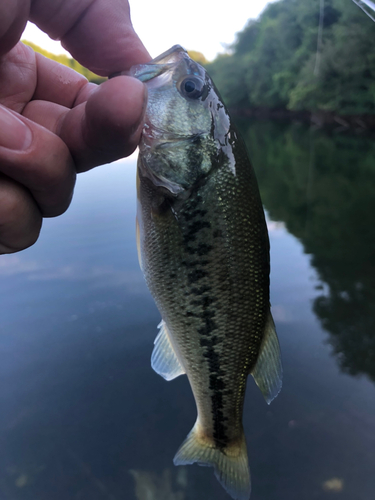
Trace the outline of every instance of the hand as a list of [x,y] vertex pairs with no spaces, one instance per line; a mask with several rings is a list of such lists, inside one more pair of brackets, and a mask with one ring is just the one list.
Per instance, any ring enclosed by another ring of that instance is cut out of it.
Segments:
[[122,75],[97,86],[88,82],[85,78],[72,70],[33,52],[30,48],[23,45],[19,40],[28,19],[36,24],[53,38],[61,40],[64,47],[83,65],[100,75],[107,76],[127,69],[134,64],[146,62],[151,58],[131,26],[129,6],[126,0],[3,0],[0,4],[0,253],[9,253],[21,250],[33,244],[38,238],[43,218],[61,215],[70,204],[77,173],[131,154],[139,143],[146,99],[145,87],[140,81]]

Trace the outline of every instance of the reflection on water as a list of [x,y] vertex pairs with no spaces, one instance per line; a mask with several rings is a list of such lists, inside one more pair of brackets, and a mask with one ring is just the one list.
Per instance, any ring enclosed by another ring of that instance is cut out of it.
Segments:
[[[210,469],[196,466],[174,468],[171,459],[195,421],[195,404],[185,376],[168,383],[151,370],[150,358],[160,316],[148,292],[138,266],[135,241],[135,158],[80,175],[73,205],[61,218],[46,221],[38,244],[19,254],[0,257],[0,500],[228,500]],[[241,123],[257,173],[268,218],[271,246],[271,303],[283,353],[284,385],[279,397],[268,407],[253,381],[249,380],[244,415],[253,487],[251,500],[324,500],[334,497],[343,500],[372,500],[374,493],[375,444],[374,325],[374,233],[372,219],[375,207],[375,152],[371,139],[330,134],[297,126],[283,126],[265,122]],[[352,377],[363,372],[367,377]]]
[[375,382],[375,229],[374,225],[375,207],[375,137],[350,136],[336,133],[328,134],[320,130],[309,130],[298,125],[281,128],[274,123],[264,122],[255,124],[243,123],[242,128],[257,171],[263,202],[272,219],[284,221],[288,230],[300,240],[306,253],[312,256],[311,261],[321,281],[320,292],[314,301],[313,308],[324,329],[329,332],[329,341],[342,370],[353,375],[366,374]]
[[135,481],[135,490],[137,500],[185,500],[186,497],[184,491],[187,486],[187,471],[186,467],[180,467],[173,470],[167,468],[159,475],[144,471],[131,470],[130,472]]

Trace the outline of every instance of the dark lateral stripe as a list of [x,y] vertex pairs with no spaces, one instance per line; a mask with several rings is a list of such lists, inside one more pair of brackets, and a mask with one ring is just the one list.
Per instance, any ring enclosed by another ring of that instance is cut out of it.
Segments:
[[210,253],[215,247],[206,241],[212,241],[213,236],[218,237],[222,236],[221,231],[216,231],[210,238],[206,238],[204,232],[199,238],[198,233],[203,230],[211,229],[211,223],[203,218],[207,215],[207,210],[202,209],[202,198],[198,195],[189,199],[184,212],[185,226],[183,231],[186,257],[182,264],[188,271],[188,283],[193,285],[189,291],[191,310],[186,312],[186,317],[192,317],[201,319],[201,326],[197,329],[200,337],[200,345],[203,349],[203,355],[207,362],[209,375],[209,388],[211,396],[211,408],[213,428],[213,435],[217,448],[225,449],[229,439],[227,433],[228,429],[225,424],[228,418],[224,416],[224,397],[232,392],[226,386],[224,379],[225,374],[220,365],[220,357],[214,346],[221,345],[222,339],[214,332],[219,328],[214,318],[216,313],[213,307],[218,299],[213,294],[209,282],[209,275],[207,268]]
[[194,235],[199,231],[204,228],[210,228],[211,226],[210,222],[202,220],[198,220],[194,222],[188,227],[188,236],[190,236],[190,237]]
[[226,385],[223,379],[224,373],[220,366],[219,355],[215,352],[214,347],[218,342],[217,336],[211,336],[211,339],[201,339],[201,345],[207,348],[203,355],[208,361],[210,375],[209,376],[209,387],[212,392],[211,399],[211,403],[213,423],[213,436],[217,447],[223,450],[228,442],[227,427],[224,423],[229,419],[223,414],[224,405],[223,396],[229,392],[225,391]]
[[205,293],[210,291],[211,289],[212,288],[206,285],[204,285],[199,288],[194,287],[194,288],[191,289],[191,293],[192,293],[195,295],[201,295]]
[[189,221],[199,216],[202,217],[203,217],[207,214],[207,210],[201,209],[196,209],[190,212],[186,212],[184,213],[184,217],[186,221]]
[[204,310],[208,308],[207,307],[217,301],[219,299],[212,297],[208,296],[204,296],[204,297],[194,300],[190,301],[191,305],[198,306],[202,306]]
[[205,266],[210,262],[207,260],[195,260],[193,261],[181,261],[181,265],[188,268],[192,268],[200,266]]
[[189,284],[191,284],[195,283],[203,278],[208,276],[208,272],[202,269],[195,269],[195,270],[188,274],[188,278]]

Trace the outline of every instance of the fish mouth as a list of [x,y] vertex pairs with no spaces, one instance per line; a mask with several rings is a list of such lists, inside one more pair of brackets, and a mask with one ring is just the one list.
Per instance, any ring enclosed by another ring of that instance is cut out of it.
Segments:
[[119,76],[131,76],[138,79],[143,82],[147,82],[152,79],[171,69],[184,58],[189,58],[187,51],[181,45],[174,45],[174,46],[150,61],[148,63],[135,65],[128,70],[113,73],[109,77],[110,79]]
[[129,70],[128,75],[132,76],[145,83],[171,70],[183,59],[189,57],[187,51],[179,45],[175,45],[148,63],[134,66]]
[[182,63],[186,69],[186,74],[200,74],[199,65],[189,57],[188,53],[181,45],[175,45],[146,64],[136,65],[131,68],[126,74],[132,76],[145,83],[153,79],[171,71],[178,65]]
[[165,63],[175,63],[179,61],[182,57],[184,57],[188,56],[188,53],[186,49],[179,45],[174,45],[169,49],[155,58],[151,60],[149,64],[153,64],[158,63],[156,64]]

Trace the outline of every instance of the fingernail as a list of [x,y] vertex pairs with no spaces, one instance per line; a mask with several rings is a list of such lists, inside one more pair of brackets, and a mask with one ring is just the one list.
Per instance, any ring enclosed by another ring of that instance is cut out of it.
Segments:
[[13,150],[26,150],[30,145],[32,141],[32,133],[29,127],[24,123],[13,113],[4,107],[0,106],[0,146]]

